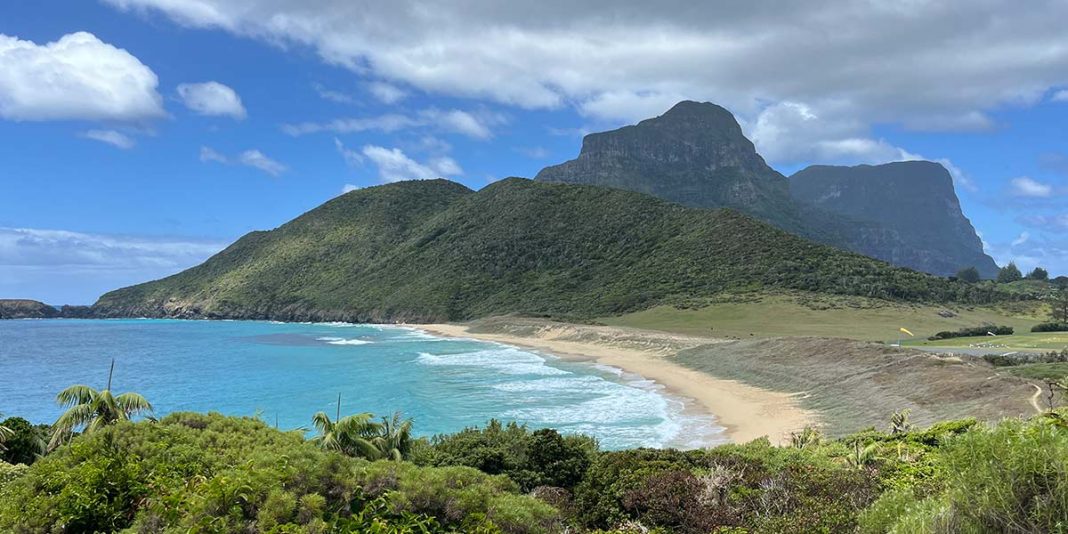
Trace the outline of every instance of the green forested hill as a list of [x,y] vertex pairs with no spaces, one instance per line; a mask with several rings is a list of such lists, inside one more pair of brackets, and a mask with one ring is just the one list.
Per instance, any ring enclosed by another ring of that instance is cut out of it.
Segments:
[[952,282],[803,240],[734,211],[687,208],[638,193],[597,187],[535,182],[512,177],[475,192],[445,180],[397,183],[350,192],[270,232],[252,232],[200,266],[164,279],[107,293],[94,308],[102,316],[149,316],[263,318],[286,320],[416,321],[459,320],[501,313],[547,314],[560,317],[583,318],[637,310],[663,303],[689,303],[727,291],[793,289],[914,301],[984,302],[1002,298],[986,286]]

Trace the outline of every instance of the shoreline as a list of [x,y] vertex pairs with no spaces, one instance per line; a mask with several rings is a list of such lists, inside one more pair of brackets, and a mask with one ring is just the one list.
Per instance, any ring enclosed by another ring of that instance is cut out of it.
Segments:
[[[666,344],[650,343],[639,348],[613,345],[605,342],[564,339],[550,331],[531,336],[496,333],[472,332],[469,326],[458,324],[405,325],[442,337],[465,338],[495,342],[543,351],[565,360],[590,362],[617,368],[624,372],[640,376],[663,386],[668,393],[683,400],[688,406],[713,417],[717,425],[723,427],[723,434],[730,443],[743,443],[765,436],[775,445],[789,443],[791,433],[819,423],[818,414],[799,406],[795,394],[773,391],[748,385],[734,380],[721,379],[667,360],[666,356],[679,349]],[[679,337],[678,341],[694,343],[694,338]]]

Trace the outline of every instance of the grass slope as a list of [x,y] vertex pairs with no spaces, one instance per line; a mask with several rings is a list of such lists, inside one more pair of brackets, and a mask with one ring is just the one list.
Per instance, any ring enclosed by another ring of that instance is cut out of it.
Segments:
[[[801,293],[785,294],[745,295],[719,298],[700,308],[660,306],[628,314],[598,318],[597,321],[608,325],[660,330],[684,334],[718,337],[758,338],[782,336],[810,336],[833,337],[871,341],[899,341],[903,336],[898,330],[903,327],[913,332],[918,341],[939,332],[986,324],[1010,325],[1020,332],[1027,332],[1035,324],[1042,322],[1044,310],[1033,303],[1015,303],[1011,306],[994,307],[990,306],[941,306],[863,298]],[[952,316],[943,316],[947,310]]]
[[581,319],[632,312],[663,304],[694,304],[724,292],[786,289],[912,301],[983,302],[1005,298],[990,286],[968,285],[893,267],[875,260],[806,241],[731,210],[690,209],[637,193],[587,186],[540,183],[514,177],[491,185],[476,193],[448,181],[405,182],[355,191],[331,201],[273,231],[251,233],[200,266],[162,280],[115,291],[103,296],[95,307],[100,315],[259,318],[293,320],[410,321],[458,320],[504,313],[542,314]]

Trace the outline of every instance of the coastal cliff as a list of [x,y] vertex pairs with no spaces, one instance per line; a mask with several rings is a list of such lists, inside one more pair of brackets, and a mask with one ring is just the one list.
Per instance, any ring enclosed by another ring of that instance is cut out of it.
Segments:
[[53,307],[38,301],[26,299],[0,299],[0,319],[19,319],[42,318],[54,318],[60,315],[59,310]]

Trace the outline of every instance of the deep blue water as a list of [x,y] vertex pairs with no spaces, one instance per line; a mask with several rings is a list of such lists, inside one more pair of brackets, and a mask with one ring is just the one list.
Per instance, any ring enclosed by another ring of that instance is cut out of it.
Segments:
[[135,391],[147,397],[160,415],[175,411],[217,411],[231,415],[257,415],[283,429],[308,427],[315,411],[334,413],[339,392],[344,413],[369,411],[381,415],[397,410],[414,419],[417,435],[453,432],[494,418],[596,436],[606,448],[645,446],[691,446],[717,439],[720,431],[711,418],[689,414],[682,401],[666,395],[658,385],[615,369],[579,362],[568,362],[525,349],[474,340],[437,338],[411,328],[365,325],[219,321],[135,320],[32,320],[0,321],[0,413],[22,416],[34,422],[52,422],[61,412],[54,395],[75,382],[103,389],[112,357],[116,360],[113,392]]

